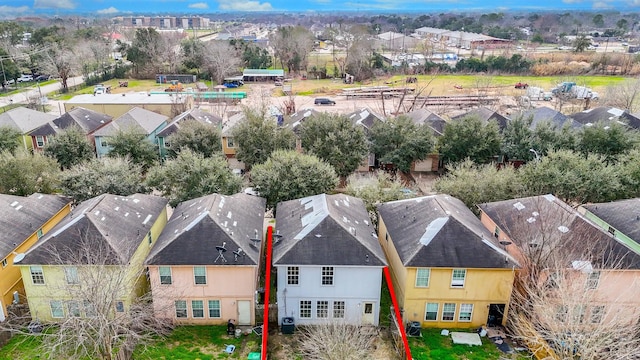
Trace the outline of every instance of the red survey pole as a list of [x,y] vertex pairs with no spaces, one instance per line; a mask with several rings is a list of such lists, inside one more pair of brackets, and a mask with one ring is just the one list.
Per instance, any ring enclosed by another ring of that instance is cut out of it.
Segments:
[[411,352],[409,346],[407,337],[402,321],[400,310],[395,293],[390,273],[388,266],[383,268],[385,277],[394,309],[398,327],[402,338],[405,349],[407,360],[412,360]]
[[268,225],[266,241],[266,255],[265,278],[265,293],[263,325],[262,337],[261,360],[267,360],[267,345],[268,333],[269,311],[270,287],[270,278],[272,263],[272,239],[273,227]]

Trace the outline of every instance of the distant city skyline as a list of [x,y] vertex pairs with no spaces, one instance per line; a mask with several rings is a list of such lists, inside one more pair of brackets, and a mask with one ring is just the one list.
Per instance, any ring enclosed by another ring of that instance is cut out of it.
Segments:
[[531,1],[509,0],[450,0],[446,1],[426,0],[348,0],[344,1],[330,0],[222,0],[210,1],[188,0],[96,0],[92,1],[80,0],[4,0],[0,6],[0,17],[7,18],[34,15],[51,15],[92,14],[100,16],[135,15],[148,15],[168,13],[191,14],[195,15],[220,12],[264,11],[283,12],[322,12],[327,11],[398,12],[455,12],[459,11],[474,12],[538,11],[554,11],[573,10],[592,11],[623,10],[636,11],[640,8],[640,0],[545,0]]

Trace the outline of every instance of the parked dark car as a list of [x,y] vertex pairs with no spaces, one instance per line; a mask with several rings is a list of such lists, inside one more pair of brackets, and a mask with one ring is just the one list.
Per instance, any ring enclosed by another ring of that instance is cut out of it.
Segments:
[[35,78],[35,81],[47,81],[49,80],[51,76],[50,75],[46,75],[42,74],[44,75],[40,75]]
[[316,98],[314,102],[315,105],[335,105],[336,103],[336,102],[327,98]]

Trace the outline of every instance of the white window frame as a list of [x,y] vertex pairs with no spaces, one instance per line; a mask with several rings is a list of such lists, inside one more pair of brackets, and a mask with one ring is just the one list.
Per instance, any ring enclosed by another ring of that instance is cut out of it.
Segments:
[[226,137],[226,142],[227,148],[235,148],[235,144],[233,140],[233,137],[228,137],[230,136]]
[[[172,285],[172,270],[170,266],[159,266],[158,271],[159,275],[160,285]],[[167,276],[166,274],[164,275],[162,274],[163,270],[162,272],[163,269],[168,269],[169,273]],[[168,275],[168,282],[169,283],[163,282],[163,277],[167,278]],[[194,280],[195,282],[195,278],[194,276]]]
[[597,289],[600,279],[601,275],[601,271],[593,271],[587,275],[587,279],[586,283],[587,289]]
[[334,286],[334,280],[335,268],[331,266],[323,266],[321,269],[321,286]]
[[[302,319],[311,319],[312,317],[312,301],[310,300],[300,300],[299,303],[299,317]],[[306,316],[303,315],[308,315]]]
[[[206,266],[195,266],[193,267],[194,285],[207,285],[207,271]],[[196,269],[204,269],[204,275],[200,275],[196,275]],[[204,282],[202,283],[198,283],[198,277],[202,277],[204,276]]]
[[346,302],[344,301],[333,301],[332,308],[333,318],[339,319],[343,319],[345,318],[346,306]]
[[[208,312],[209,318],[214,318],[218,319],[222,317],[221,304],[220,300],[208,300],[207,303]],[[212,316],[212,311],[216,311],[218,312],[218,316]],[[217,307],[215,306],[216,304],[217,302]]]
[[[192,318],[197,319],[201,319],[205,318],[204,305],[204,300],[191,300],[191,308]],[[196,316],[196,311],[200,311],[202,312],[197,315]],[[199,307],[196,307],[196,304],[199,304]]]
[[42,228],[41,228],[39,229],[38,229],[36,233],[37,235],[37,239],[39,239],[43,237],[44,233]]
[[[467,270],[465,269],[452,269],[451,283],[451,287],[454,288],[464,288],[466,280],[466,276]],[[456,273],[460,274],[461,272],[463,275],[462,280],[458,279],[456,279]]]
[[329,301],[325,300],[319,300],[321,301],[316,301],[316,318],[328,318],[329,316]]
[[[455,303],[444,303],[443,306],[442,313],[441,317],[442,321],[449,322],[453,322],[456,318],[456,314],[457,304]],[[447,311],[446,307],[451,305],[453,305],[453,311]],[[451,319],[445,319],[445,314],[448,314],[451,313]]]
[[73,267],[71,266],[69,267],[64,267],[64,271],[66,284],[72,285],[76,285],[80,283],[78,274],[78,270],[77,267]]
[[115,304],[115,308],[116,312],[121,313],[125,312],[125,308],[124,301],[121,300],[117,300]]
[[[474,304],[464,303],[460,305],[458,315],[458,321],[461,322],[471,322],[473,317],[473,312]],[[463,319],[463,314],[468,314],[468,319]]]
[[[46,283],[42,266],[36,265],[32,265],[34,266],[30,266],[30,272],[33,286],[34,285],[46,285]],[[36,279],[40,279],[37,282]]]
[[300,268],[297,266],[288,266],[287,269],[287,285],[299,285],[300,273]]
[[8,264],[8,262],[6,258],[2,260],[2,268],[5,268]]
[[147,234],[148,245],[149,244],[150,246],[153,242],[153,238],[150,230]]
[[[50,300],[50,307],[52,318],[64,318],[64,305],[62,301],[60,300]],[[59,310],[62,314],[60,316],[56,316],[55,310]]]
[[603,305],[595,305],[591,307],[590,314],[590,323],[594,324],[601,323],[605,313],[605,306]]
[[[424,316],[425,321],[438,321],[439,309],[440,309],[439,304],[440,303],[426,303],[425,308],[425,318]],[[429,312],[430,313],[434,314],[433,310],[431,311],[429,311],[429,305],[435,305],[435,318],[433,319],[428,319]]]
[[[416,270],[415,287],[422,288],[427,288],[429,287],[430,279],[430,268],[419,268]],[[424,280],[426,278],[426,283],[424,284],[419,283],[419,280],[422,279]],[[424,274],[421,276],[421,272],[426,273],[425,277]]]
[[36,147],[39,148],[41,148],[45,146],[45,136],[35,136],[36,143]]
[[80,317],[81,315],[81,308],[79,302],[74,300],[68,300],[70,301],[66,301],[66,306],[68,311],[69,317]]
[[83,300],[83,309],[86,317],[96,317],[97,315],[97,313],[94,305],[88,300]]
[[[188,318],[188,310],[187,301],[185,300],[176,300],[174,301],[175,313],[175,317],[179,319],[184,319]],[[182,314],[182,310],[184,312],[184,316],[179,316],[179,314]],[[184,307],[180,306],[180,308],[179,305],[184,305]]]

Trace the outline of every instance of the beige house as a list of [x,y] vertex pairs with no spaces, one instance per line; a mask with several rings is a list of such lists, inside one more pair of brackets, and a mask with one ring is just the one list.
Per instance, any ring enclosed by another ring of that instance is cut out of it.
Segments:
[[166,116],[172,118],[193,107],[194,101],[193,96],[181,93],[177,94],[173,93],[159,93],[161,94],[141,92],[142,93],[102,94],[95,95],[91,94],[78,95],[64,103],[65,111],[67,112],[77,107],[81,107],[117,118],[121,116],[136,107],[155,112]]

